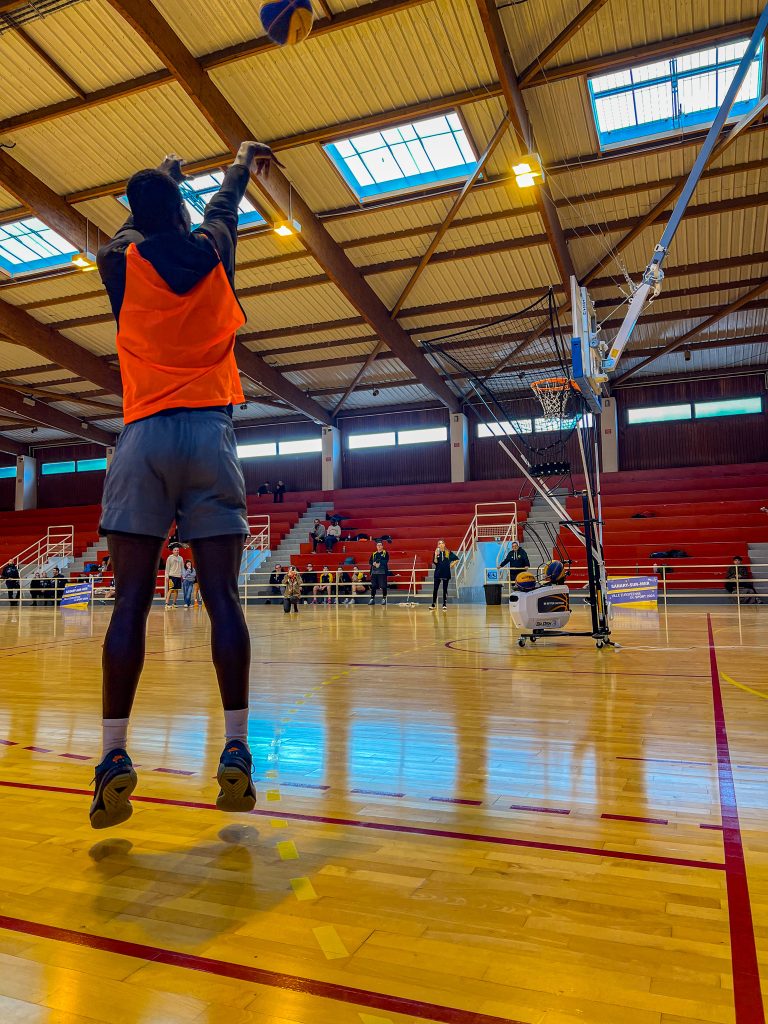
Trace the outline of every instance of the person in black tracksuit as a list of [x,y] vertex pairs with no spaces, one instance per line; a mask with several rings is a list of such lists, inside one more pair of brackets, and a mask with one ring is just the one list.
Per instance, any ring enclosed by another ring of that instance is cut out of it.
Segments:
[[516,541],[512,543],[510,550],[498,567],[500,569],[509,567],[510,573],[510,578],[513,582],[519,573],[530,567],[530,563],[529,558],[525,550]]
[[458,560],[458,555],[447,548],[442,538],[438,543],[433,560],[434,572],[433,593],[431,609],[435,610],[440,586],[442,585],[443,595],[442,608],[445,609],[447,605],[447,594],[449,582],[452,576],[451,565]]
[[18,606],[20,597],[20,574],[15,560],[11,559],[2,571],[2,578],[5,580],[10,606]]
[[382,589],[382,604],[387,605],[387,583],[389,571],[389,553],[383,548],[383,543],[378,541],[374,552],[369,559],[371,582],[371,597],[369,601],[370,606],[374,604],[377,590]]

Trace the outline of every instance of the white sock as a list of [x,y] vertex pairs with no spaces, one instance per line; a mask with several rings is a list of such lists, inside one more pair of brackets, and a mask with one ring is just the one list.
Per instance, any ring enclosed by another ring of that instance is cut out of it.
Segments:
[[103,719],[102,723],[103,733],[103,747],[101,760],[103,761],[107,754],[116,748],[126,749],[129,720],[127,717],[122,719]]
[[247,745],[248,735],[248,719],[249,709],[248,707],[238,710],[224,710],[226,742],[234,740],[238,740]]

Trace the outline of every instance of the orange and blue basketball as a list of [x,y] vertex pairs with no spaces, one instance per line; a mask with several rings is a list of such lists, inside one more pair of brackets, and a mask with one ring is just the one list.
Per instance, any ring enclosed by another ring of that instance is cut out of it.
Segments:
[[547,581],[552,584],[560,583],[566,576],[565,568],[562,562],[558,560],[551,560],[544,568],[544,576]]
[[268,37],[279,46],[294,45],[306,39],[312,28],[314,18],[311,0],[269,0],[261,6],[260,17],[263,28]]
[[527,571],[523,571],[516,576],[515,583],[517,588],[522,591],[531,591],[535,589],[537,585],[536,577],[531,573]]

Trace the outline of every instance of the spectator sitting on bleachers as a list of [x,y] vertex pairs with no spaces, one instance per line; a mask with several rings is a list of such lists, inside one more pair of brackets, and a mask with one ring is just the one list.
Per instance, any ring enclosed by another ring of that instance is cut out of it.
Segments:
[[263,482],[258,488],[257,492],[258,496],[263,496],[267,495],[271,493],[271,488],[269,482]]
[[313,553],[317,551],[318,544],[324,542],[326,534],[326,530],[325,526],[320,519],[315,519],[313,527],[309,534],[309,541],[312,543]]
[[330,605],[334,582],[334,575],[326,564],[320,575],[318,583],[313,587],[313,604],[317,604],[317,594],[326,593],[326,603]]
[[314,571],[311,563],[308,563],[306,571],[302,575],[303,586],[302,591],[303,598],[307,603],[311,595],[318,580],[318,574]]
[[326,531],[325,542],[326,551],[331,552],[341,536],[341,528],[339,522],[332,522],[328,527]]
[[[281,565],[276,565],[269,577],[269,588],[268,593],[279,597],[282,593],[282,585],[284,578],[283,570]],[[268,599],[267,604],[271,603]]]
[[732,563],[728,568],[726,578],[725,589],[728,594],[733,594],[737,592],[737,580],[739,599],[743,594],[750,595],[744,599],[744,603],[753,603],[758,604],[762,603],[756,592],[750,569],[744,565],[741,556],[735,556]]

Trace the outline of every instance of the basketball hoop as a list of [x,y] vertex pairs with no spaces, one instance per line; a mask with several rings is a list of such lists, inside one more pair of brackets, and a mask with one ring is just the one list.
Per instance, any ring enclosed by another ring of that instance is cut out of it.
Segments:
[[560,420],[564,417],[571,390],[574,386],[572,381],[566,377],[553,377],[538,380],[531,383],[531,388],[541,404],[546,419]]

